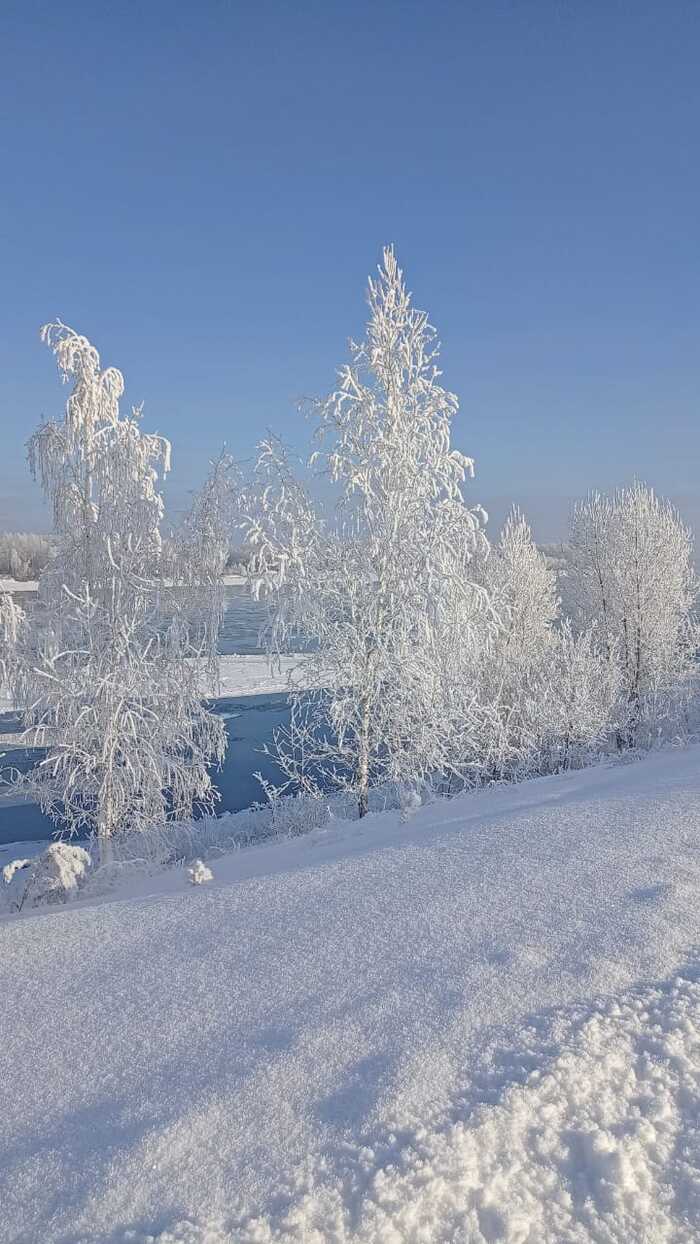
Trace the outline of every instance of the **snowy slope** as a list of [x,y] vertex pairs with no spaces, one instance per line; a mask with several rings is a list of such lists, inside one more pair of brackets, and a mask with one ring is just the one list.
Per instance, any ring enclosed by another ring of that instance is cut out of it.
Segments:
[[693,748],[424,807],[405,825],[390,813],[282,844],[238,853],[214,865],[215,882],[191,888],[179,872],[153,879],[129,899],[6,920],[0,926],[0,984],[5,1004],[0,1022],[0,1237],[3,1241],[264,1242],[505,1241],[509,1244],[597,1241],[635,1244],[700,1240],[700,988],[696,966],[700,939],[700,750]]

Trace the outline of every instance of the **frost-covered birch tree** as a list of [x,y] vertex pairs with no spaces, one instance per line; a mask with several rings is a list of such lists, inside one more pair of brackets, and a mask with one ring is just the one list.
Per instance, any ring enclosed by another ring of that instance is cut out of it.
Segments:
[[278,740],[278,758],[292,788],[315,789],[331,784],[355,792],[360,817],[367,812],[370,786],[386,780],[409,781],[462,768],[465,753],[474,743],[474,658],[489,641],[492,623],[488,594],[471,573],[472,556],[485,544],[481,510],[466,505],[461,488],[474,469],[471,460],[450,446],[450,425],[459,405],[456,396],[441,386],[436,335],[426,314],[414,308],[391,247],[368,291],[370,316],[363,344],[350,343],[350,361],[340,369],[337,388],[314,404],[317,443],[309,465],[331,481],[337,506],[325,523],[272,442],[262,447],[258,501],[250,507],[246,531],[257,552],[253,569],[257,590],[269,593],[273,604],[271,645],[274,652],[310,642],[305,679],[317,689],[293,696],[292,729]]
[[678,720],[697,686],[698,630],[693,611],[697,597],[697,583],[692,560],[692,535],[673,506],[640,482],[607,496],[595,493],[576,506],[572,516],[570,582],[578,616],[586,624],[594,619],[602,648],[609,660],[619,662],[623,709],[618,745],[635,745],[643,731],[649,736]]
[[168,572],[179,601],[185,609],[202,653],[206,658],[206,668],[211,687],[219,689],[218,639],[225,608],[224,577],[233,540],[240,527],[240,510],[242,491],[242,477],[240,469],[230,454],[223,450],[212,462],[205,482],[195,494],[190,507],[172,543]]
[[9,593],[0,593],[0,696],[16,696],[20,679],[20,672],[18,662],[18,654],[26,633],[27,621],[26,614]]
[[553,632],[548,660],[541,672],[539,693],[534,698],[535,720],[540,760],[536,771],[547,772],[576,767],[588,763],[607,748],[611,734],[617,725],[620,685],[619,667],[614,660],[608,660],[599,647],[595,622],[577,634],[566,618]]
[[509,515],[497,545],[493,548],[482,572],[497,612],[499,623],[489,660],[483,664],[478,696],[484,721],[481,732],[483,773],[487,777],[512,780],[554,771],[584,762],[605,746],[613,721],[619,682],[614,664],[605,660],[596,649],[593,624],[579,635],[574,635],[568,620],[561,620],[555,568],[535,544],[528,523],[516,509]]
[[526,775],[536,767],[540,747],[538,714],[536,706],[543,668],[547,662],[552,644],[552,625],[558,614],[555,574],[535,545],[530,528],[522,515],[515,508],[508,517],[498,542],[491,550],[481,572],[497,612],[498,626],[488,661],[484,662],[480,672],[479,699],[483,714],[482,739],[482,763],[485,776],[500,779]]
[[559,613],[556,573],[535,544],[530,527],[522,514],[515,507],[507,518],[497,546],[493,549],[487,562],[485,578],[501,623],[499,648],[503,651],[504,662],[512,667],[515,676],[519,677],[539,664],[550,642],[551,629]]
[[224,724],[203,705],[198,664],[187,615],[164,592],[160,529],[164,510],[158,477],[168,469],[170,446],[163,438],[142,433],[139,409],[122,418],[118,406],[124,387],[120,371],[101,368],[99,355],[87,339],[61,323],[46,325],[41,334],[53,351],[64,381],[73,381],[63,420],[46,422],[29,440],[30,465],[53,506],[54,553],[41,578],[31,627],[23,626],[12,655],[12,674],[32,745],[47,747],[46,757],[23,780],[44,810],[71,833],[86,828],[98,837],[103,857],[114,833],[148,830],[167,819],[191,815],[194,805],[211,806],[216,795],[207,766],[221,762],[225,743]]

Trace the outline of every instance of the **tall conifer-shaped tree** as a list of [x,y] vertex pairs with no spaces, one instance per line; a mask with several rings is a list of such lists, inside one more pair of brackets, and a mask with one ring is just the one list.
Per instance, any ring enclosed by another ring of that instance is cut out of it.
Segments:
[[279,650],[302,637],[317,649],[308,659],[316,692],[294,697],[292,729],[278,739],[278,759],[292,786],[310,789],[330,782],[355,792],[360,816],[367,812],[370,786],[384,780],[417,780],[427,773],[447,772],[469,748],[467,738],[473,725],[473,684],[467,671],[489,637],[489,597],[470,572],[471,558],[484,544],[480,510],[466,505],[461,488],[473,469],[472,461],[450,445],[450,428],[459,400],[441,385],[436,336],[426,314],[414,308],[392,249],[385,249],[378,277],[368,283],[369,318],[365,342],[350,345],[351,360],[340,370],[337,388],[315,406],[317,445],[310,466],[329,478],[337,497],[336,509],[325,523],[272,442],[265,444],[259,463],[264,482],[248,523],[248,536],[256,548],[257,588],[273,593],[272,647]]

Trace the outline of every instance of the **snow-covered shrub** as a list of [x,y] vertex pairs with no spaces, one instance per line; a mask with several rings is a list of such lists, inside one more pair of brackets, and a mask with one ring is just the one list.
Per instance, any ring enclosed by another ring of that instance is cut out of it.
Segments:
[[422,805],[422,801],[420,793],[413,787],[402,785],[399,789],[399,804],[401,812],[401,818],[402,822],[407,822]]
[[539,693],[534,696],[532,727],[538,761],[537,772],[544,773],[582,766],[599,756],[609,745],[611,736],[617,725],[617,713],[619,706],[620,674],[616,663],[607,659],[600,650],[594,625],[576,635],[568,619],[554,631],[547,664],[540,671]]
[[[158,827],[149,835],[131,834],[114,839],[111,863],[93,870],[85,893],[92,897],[107,893],[127,877],[148,876],[170,866],[193,866],[198,859],[208,863],[234,851],[276,840],[298,837],[330,825],[359,819],[357,801],[351,791],[341,791],[325,799],[309,795],[282,795],[240,811],[191,821],[171,822]],[[369,795],[369,812],[396,810],[411,815],[419,805],[428,801],[441,792],[426,784],[407,788],[393,782],[371,789]]]
[[200,885],[213,879],[213,874],[210,868],[205,864],[203,860],[198,858],[194,860],[192,865],[187,870],[187,875],[191,884]]
[[76,896],[79,889],[85,884],[92,866],[91,855],[81,847],[58,842],[50,845],[46,851],[33,859],[14,861],[3,869],[4,902],[12,910],[19,911],[26,907],[64,902]]

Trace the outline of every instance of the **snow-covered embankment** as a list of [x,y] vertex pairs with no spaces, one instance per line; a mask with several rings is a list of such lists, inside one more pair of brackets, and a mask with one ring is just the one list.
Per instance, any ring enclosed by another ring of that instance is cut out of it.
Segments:
[[179,872],[153,878],[119,901],[6,920],[0,927],[0,983],[6,1003],[0,1023],[0,1198],[7,1241],[334,1242],[456,1241],[561,1244],[570,1241],[692,1241],[700,1238],[698,1079],[700,1072],[700,993],[695,966],[700,930],[700,750],[693,748],[426,806],[405,824],[393,812],[225,858],[214,865],[214,881],[195,888]]

